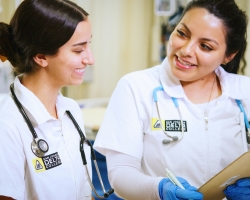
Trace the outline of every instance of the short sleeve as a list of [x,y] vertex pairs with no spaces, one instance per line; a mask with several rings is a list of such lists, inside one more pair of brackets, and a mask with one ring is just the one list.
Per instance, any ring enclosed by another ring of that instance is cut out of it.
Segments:
[[22,143],[17,130],[15,126],[10,123],[12,122],[7,122],[0,119],[0,125],[1,129],[0,134],[0,195],[11,197],[15,199],[24,199],[25,189],[25,183],[24,179],[25,173],[25,156],[23,150]]
[[112,95],[104,117],[104,119],[96,138],[94,145],[94,148],[101,153],[105,155],[106,149],[111,150],[117,151],[122,153],[127,154],[136,158],[141,159],[143,150],[143,127],[139,112],[140,108],[140,100],[136,91],[136,85],[133,85],[129,80],[128,76],[124,76],[118,83]]

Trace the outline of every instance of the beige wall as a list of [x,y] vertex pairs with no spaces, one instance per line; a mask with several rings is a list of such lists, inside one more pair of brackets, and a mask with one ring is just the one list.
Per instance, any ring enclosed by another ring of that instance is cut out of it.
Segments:
[[[85,83],[80,86],[74,87],[68,90],[68,95],[76,99],[80,98],[109,97],[114,89],[116,84],[120,77],[127,73],[138,70],[150,67],[158,63],[159,63],[160,33],[160,26],[161,18],[155,16],[153,11],[154,7],[153,0],[84,0],[73,0],[84,8],[90,13],[93,26],[93,52],[96,59],[96,63],[93,67],[94,70],[93,83]],[[236,0],[239,7],[246,11],[250,19],[250,0]],[[248,45],[246,56],[248,63],[245,74],[250,77],[250,61],[248,58],[250,58],[250,46]],[[248,34],[250,31],[250,24],[248,27]],[[250,45],[250,36],[248,37],[248,42]],[[182,0],[184,3],[190,0]]]
[[7,23],[9,23],[10,20],[14,12],[15,8],[15,0],[1,0],[2,5],[3,9],[3,10],[0,14],[0,21]]
[[[92,67],[93,77],[93,81],[77,86],[69,87],[63,90],[66,95],[74,99],[87,98],[110,97],[119,79],[124,75],[130,72],[147,68],[159,63],[160,31],[160,24],[161,18],[154,15],[154,0],[72,0],[84,8],[90,15],[90,19],[92,23],[93,30],[92,49],[96,62]],[[15,7],[15,0],[2,0],[4,11],[0,15],[1,21],[9,22]],[[250,18],[250,0],[235,0],[241,8],[246,11]],[[246,71],[246,75],[250,76],[250,60]],[[246,58],[250,58],[250,46],[249,44],[247,51]],[[248,34],[250,31],[250,26],[248,26]],[[247,42],[250,44],[250,36]],[[181,0],[185,2],[190,0]]]
[[[250,78],[250,23],[249,21],[247,32],[248,32],[248,44],[245,56],[245,58],[247,62],[247,66],[245,70],[245,75],[249,76]],[[248,0],[236,0],[237,3],[239,7],[247,13],[249,20],[250,21],[250,1]]]
[[90,19],[92,23],[93,29],[92,50],[96,61],[93,67],[93,81],[88,83],[84,83],[80,86],[74,87],[68,87],[71,89],[67,89],[67,95],[76,99],[80,98],[101,97],[109,97],[114,89],[119,79],[125,74],[137,70],[144,69],[150,66],[150,54],[152,34],[152,27],[154,15],[153,12],[153,0],[74,0],[90,14]]

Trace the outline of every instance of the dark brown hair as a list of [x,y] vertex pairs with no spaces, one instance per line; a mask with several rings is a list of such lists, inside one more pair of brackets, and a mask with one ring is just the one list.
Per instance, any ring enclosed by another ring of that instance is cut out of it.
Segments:
[[11,20],[9,25],[4,23],[0,22],[0,55],[6,56],[12,65],[16,74],[31,73],[37,69],[37,66],[33,59],[34,56],[38,54],[53,55],[57,53],[59,48],[69,40],[73,34],[79,22],[86,20],[88,13],[74,3],[68,0],[24,0],[16,10]]
[[227,72],[234,73],[238,73],[240,65],[240,61],[244,61],[242,62],[245,63],[244,56],[247,44],[247,28],[248,20],[246,15],[237,5],[234,0],[192,0],[187,6],[184,11],[180,20],[181,20],[185,13],[194,8],[203,8],[221,20],[224,25],[226,32],[226,44],[227,48],[225,53],[227,57],[232,54],[237,52],[236,56],[230,62],[226,64],[222,64],[222,66]]

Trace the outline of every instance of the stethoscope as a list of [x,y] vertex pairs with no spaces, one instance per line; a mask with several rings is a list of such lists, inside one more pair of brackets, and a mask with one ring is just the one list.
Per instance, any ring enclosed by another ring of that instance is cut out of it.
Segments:
[[[106,192],[100,173],[96,160],[96,158],[93,147],[90,141],[86,138],[77,122],[76,121],[70,111],[66,111],[67,114],[72,121],[77,130],[79,134],[81,139],[80,142],[80,150],[83,163],[87,173],[88,182],[90,183],[92,189],[97,197],[101,199],[104,199],[114,192],[114,188],[110,188],[108,192]],[[14,90],[14,86],[13,82],[10,86],[10,90],[12,94],[12,96],[19,110],[26,122],[32,134],[33,138],[33,140],[31,144],[31,149],[34,154],[38,157],[42,157],[47,153],[49,149],[49,145],[46,141],[42,139],[38,139],[37,133],[36,132],[32,124],[22,106],[15,94]],[[91,180],[87,166],[87,162],[84,150],[84,143],[85,143],[90,147],[91,151],[91,158],[93,161],[104,195],[103,196],[99,196]]]
[[[174,142],[179,141],[183,138],[184,134],[183,125],[183,121],[179,106],[178,101],[176,98],[172,97],[172,100],[179,114],[181,123],[181,135],[180,137],[176,136],[172,136],[167,133],[164,129],[162,123],[162,119],[161,119],[159,110],[157,92],[160,91],[164,91],[164,90],[163,86],[159,86],[153,90],[153,98],[156,105],[156,108],[159,121],[160,127],[164,133],[169,139],[163,139],[162,143],[165,144],[169,144],[170,142]],[[245,127],[246,131],[246,138],[249,145],[250,143],[250,125],[245,111],[241,102],[242,101],[235,99],[237,100],[235,100],[237,104],[244,116]]]

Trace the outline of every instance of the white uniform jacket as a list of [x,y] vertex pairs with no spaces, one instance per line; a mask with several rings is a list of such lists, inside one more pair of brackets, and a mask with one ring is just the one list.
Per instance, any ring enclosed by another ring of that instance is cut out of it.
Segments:
[[[72,122],[64,111],[69,110],[79,124],[84,133],[82,114],[79,107],[76,102],[59,94],[57,98],[56,105],[59,120],[50,115],[41,102],[33,93],[21,84],[17,77],[14,82],[15,93],[32,123],[34,127],[39,139],[43,139],[49,144],[49,150],[43,158],[36,157],[31,150],[31,144],[33,137],[24,119],[10,95],[1,101],[0,110],[0,195],[9,196],[18,200],[28,199],[37,200],[54,200],[58,199],[63,200],[91,200],[91,189],[86,176],[79,149],[80,136]],[[90,156],[90,150],[88,146],[84,146],[87,159],[90,175],[92,174]]]
[[[188,100],[180,83],[172,74],[166,58],[161,65],[155,67],[125,75],[119,82],[110,100],[104,119],[103,123],[97,135],[94,146],[96,150],[105,155],[105,149],[117,151],[137,158],[141,160],[143,173],[155,177],[166,177],[166,167],[172,171],[176,176],[184,177],[191,185],[199,187],[242,154],[248,150],[243,115],[234,99],[240,99],[247,114],[250,118],[250,78],[225,72],[223,68],[219,67],[216,71],[218,77],[222,88],[222,94],[218,99],[217,104],[209,110],[208,119],[208,123],[205,122],[204,112],[194,104]],[[155,103],[153,99],[153,90],[162,84],[164,91],[157,92],[158,103],[164,129],[171,135],[180,135],[181,131],[180,126],[180,117],[171,97],[177,98],[185,127],[183,139],[177,142],[173,142],[167,145],[162,143],[163,139],[168,139],[159,127],[157,111]]]

